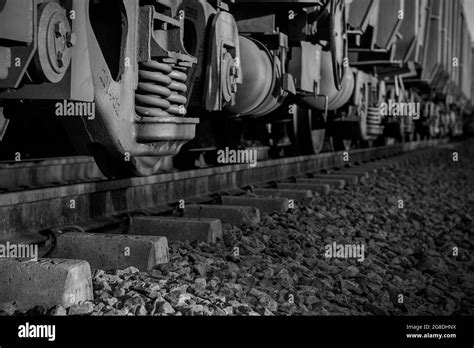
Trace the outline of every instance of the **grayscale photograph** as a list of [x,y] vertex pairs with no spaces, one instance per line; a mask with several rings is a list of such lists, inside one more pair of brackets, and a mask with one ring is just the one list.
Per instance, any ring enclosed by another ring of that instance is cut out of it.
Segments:
[[315,344],[384,344],[474,346],[474,9],[474,0],[0,0],[0,348],[17,345],[155,343],[161,330],[164,344]]

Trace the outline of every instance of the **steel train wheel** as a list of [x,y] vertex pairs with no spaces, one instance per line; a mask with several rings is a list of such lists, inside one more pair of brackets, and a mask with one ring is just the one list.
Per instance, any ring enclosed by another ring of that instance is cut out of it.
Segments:
[[345,71],[344,60],[347,56],[346,22],[345,3],[343,0],[331,0],[330,15],[330,36],[329,34],[334,81],[336,89],[340,90]]
[[336,137],[332,137],[332,146],[335,152],[336,151],[349,151],[352,147],[352,140],[350,139],[344,139],[340,137],[334,136]]
[[320,117],[316,110],[307,108],[300,106],[296,106],[296,110],[293,114],[293,120],[292,124],[295,138],[294,142],[296,149],[298,155],[307,155],[320,153],[323,147],[325,136],[324,120],[321,115]]

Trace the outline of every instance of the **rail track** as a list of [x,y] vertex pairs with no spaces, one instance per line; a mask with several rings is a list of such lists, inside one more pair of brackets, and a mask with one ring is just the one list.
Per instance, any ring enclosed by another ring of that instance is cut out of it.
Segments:
[[[473,133],[474,110],[472,34],[468,25],[469,10],[461,1],[433,0],[310,1],[306,0],[175,0],[129,1],[1,0],[0,24],[0,316],[47,316],[276,315],[470,315],[474,313],[473,243],[470,238],[474,223],[473,140],[461,142]],[[90,334],[103,325],[76,326],[68,320],[68,326]],[[2,328],[23,339],[15,324],[12,331],[6,324]],[[342,337],[361,337],[362,328]]]
[[[6,259],[0,266],[0,273],[10,281],[0,286],[0,291],[7,301],[13,301],[19,310],[38,305],[50,308],[58,304],[66,308],[93,299],[91,269],[123,269],[132,266],[144,272],[170,261],[168,242],[180,241],[213,242],[223,237],[225,229],[259,223],[261,214],[284,213],[299,203],[304,203],[315,195],[326,196],[333,189],[355,184],[363,180],[374,180],[373,173],[428,158],[447,143],[445,138],[366,149],[263,161],[252,167],[248,164],[225,166],[117,180],[105,180],[99,177],[89,178],[82,175],[82,182],[65,181],[54,187],[39,187],[0,193],[1,244],[39,246],[39,262]],[[62,162],[63,172],[70,171],[87,163],[87,159],[69,159]],[[25,166],[10,166],[10,170],[39,170],[31,163]],[[61,164],[58,159],[40,162],[46,168],[48,164],[53,168]],[[122,254],[121,249],[132,249],[132,256]]]
[[168,214],[177,206],[178,202],[216,202],[218,195],[235,194],[243,193],[242,188],[254,185],[265,187],[271,186],[268,182],[285,181],[292,177],[348,166],[355,167],[362,163],[383,159],[446,142],[446,140],[429,140],[367,149],[360,149],[347,152],[327,153],[263,161],[253,168],[246,164],[229,165],[202,169],[158,174],[147,177],[137,177],[126,179],[105,180],[91,158],[85,157],[40,160],[23,163],[0,164],[1,179],[0,204],[0,240],[38,242],[45,239],[36,232],[50,228],[59,228],[65,225],[80,224],[91,230],[102,228],[111,224],[119,224],[124,215],[139,212],[151,215],[161,215]]

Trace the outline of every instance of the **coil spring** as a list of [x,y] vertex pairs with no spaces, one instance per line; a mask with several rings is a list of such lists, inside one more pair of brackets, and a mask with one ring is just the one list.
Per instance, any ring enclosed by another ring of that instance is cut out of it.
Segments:
[[370,124],[378,125],[381,124],[381,116],[378,107],[370,107],[368,108],[367,119],[367,123]]
[[135,109],[138,115],[142,117],[168,117],[174,115],[184,116],[186,113],[186,107],[187,99],[185,95],[187,87],[184,82],[188,79],[184,68],[178,67],[152,60],[147,62],[140,63],[139,68],[139,81],[137,90],[135,94]]
[[383,128],[385,128],[381,125],[382,121],[382,118],[378,107],[368,107],[367,120],[367,131],[368,135],[379,135],[383,133]]

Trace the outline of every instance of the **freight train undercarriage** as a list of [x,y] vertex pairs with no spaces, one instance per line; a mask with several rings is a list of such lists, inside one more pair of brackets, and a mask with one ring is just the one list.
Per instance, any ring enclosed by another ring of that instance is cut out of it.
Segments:
[[471,39],[461,1],[439,0],[353,0],[292,1],[118,0],[5,0],[0,10],[0,160],[76,154],[92,155],[105,175],[112,177],[150,175],[168,166],[174,160],[176,166],[194,166],[197,156],[226,148],[267,147],[271,156],[314,154],[326,149],[331,151],[422,138],[459,135],[462,131],[463,117],[471,113]]

